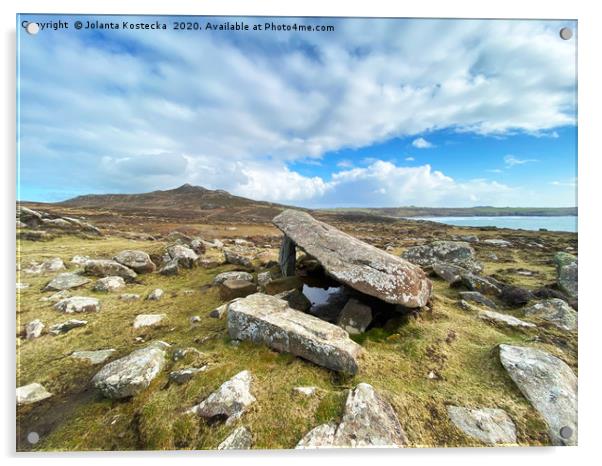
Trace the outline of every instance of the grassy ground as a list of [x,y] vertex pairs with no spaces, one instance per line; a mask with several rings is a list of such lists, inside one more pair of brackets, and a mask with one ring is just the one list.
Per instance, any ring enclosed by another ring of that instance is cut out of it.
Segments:
[[[355,339],[366,348],[357,376],[346,378],[297,358],[244,342],[237,346],[228,341],[225,321],[208,318],[208,312],[221,303],[216,289],[209,286],[213,276],[234,266],[222,266],[211,269],[196,268],[173,278],[152,274],[140,275],[140,283],[128,285],[124,292],[141,294],[141,300],[127,303],[118,299],[120,293],[108,294],[91,291],[94,281],[71,294],[99,297],[102,308],[97,314],[64,315],[39,298],[52,294],[40,290],[55,274],[35,276],[22,274],[17,280],[31,285],[18,294],[17,336],[27,322],[40,318],[47,327],[74,318],[88,320],[88,325],[59,336],[44,335],[32,341],[17,338],[17,386],[38,382],[55,396],[40,403],[18,409],[17,426],[20,449],[57,450],[214,449],[235,426],[209,425],[183,411],[204,399],[230,377],[247,368],[253,375],[252,393],[258,400],[239,422],[251,428],[254,448],[292,448],[310,428],[341,416],[347,389],[363,381],[371,384],[391,402],[413,447],[454,446],[479,446],[478,442],[463,435],[447,418],[446,404],[474,407],[504,408],[516,423],[519,445],[542,445],[548,443],[545,424],[508,377],[497,358],[496,345],[505,343],[539,347],[562,358],[576,370],[576,335],[565,336],[544,325],[535,330],[519,332],[493,326],[457,306],[458,292],[436,279],[433,311],[416,318],[397,318]],[[179,348],[196,347],[202,354],[171,362],[144,392],[128,401],[103,400],[88,383],[102,365],[93,366],[68,356],[74,351],[115,348],[114,360],[157,338]],[[124,249],[141,249],[158,255],[165,244],[116,238],[90,239],[63,237],[47,242],[22,241],[18,251],[22,263],[59,256],[67,263],[76,254],[107,258]],[[546,257],[552,253],[533,254],[522,250],[499,251],[501,261],[486,261],[486,271],[530,288],[554,281],[554,267]],[[168,383],[170,370],[207,364],[209,369],[182,386]],[[136,315],[143,313],[166,313],[168,318],[160,328],[133,330],[131,325]],[[318,395],[309,398],[292,394],[292,388],[303,385],[319,386]],[[167,292],[161,301],[147,301],[143,298],[157,286]],[[33,447],[21,440],[33,429],[41,435],[41,441]],[[534,277],[520,276],[506,270],[526,268],[537,273]],[[565,245],[565,239],[550,236],[553,247]],[[189,323],[193,314],[201,317],[200,324]],[[521,318],[520,311],[503,310],[516,315]],[[396,245],[395,253],[404,249]]]

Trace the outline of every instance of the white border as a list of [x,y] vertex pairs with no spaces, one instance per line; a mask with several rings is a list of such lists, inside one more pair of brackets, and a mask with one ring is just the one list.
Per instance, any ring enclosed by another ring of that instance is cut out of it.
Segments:
[[[1,288],[4,337],[2,343],[2,400],[5,406],[1,429],[2,451],[10,463],[21,461],[28,463],[61,464],[72,461],[93,464],[127,464],[137,460],[149,465],[179,462],[210,464],[237,462],[249,466],[287,463],[287,466],[314,464],[365,464],[372,461],[389,464],[407,464],[414,461],[422,466],[431,464],[494,465],[522,464],[532,462],[563,465],[587,464],[595,455],[601,431],[599,341],[602,307],[595,297],[602,279],[600,249],[600,182],[602,153],[599,142],[601,129],[600,117],[602,77],[600,71],[602,17],[597,14],[594,1],[548,1],[506,0],[496,2],[461,0],[422,0],[415,2],[398,2],[382,0],[354,1],[302,0],[196,0],[153,0],[135,1],[96,0],[80,1],[5,0],[0,2],[3,45],[2,102],[3,179],[2,217],[6,222],[2,232],[3,260]],[[15,16],[17,12],[34,13],[203,14],[240,15],[335,16],[473,17],[480,18],[540,18],[579,19],[579,184],[580,296],[580,342],[579,371],[580,375],[579,448],[459,449],[442,449],[391,451],[351,451],[289,452],[285,451],[236,453],[212,452],[119,453],[18,455],[14,453],[14,360],[14,281],[15,142]]]

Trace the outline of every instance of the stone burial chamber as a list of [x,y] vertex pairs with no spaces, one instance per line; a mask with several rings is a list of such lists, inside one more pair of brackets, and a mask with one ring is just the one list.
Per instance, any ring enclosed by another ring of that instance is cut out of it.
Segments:
[[273,219],[273,223],[285,234],[279,256],[280,267],[284,276],[291,276],[295,274],[296,246],[319,262],[328,276],[360,292],[377,298],[388,303],[400,305],[407,308],[420,308],[426,306],[431,296],[432,284],[420,267],[368,244],[314,218],[306,212],[288,209],[284,211]]
[[[313,218],[307,213],[288,209],[274,218],[274,222],[285,234],[280,253],[280,265],[285,281],[295,276],[298,288],[273,295],[269,290],[234,300],[227,304],[228,333],[232,339],[249,341],[266,345],[278,351],[288,352],[326,368],[339,372],[354,374],[358,371],[363,348],[349,337],[358,335],[377,322],[375,316],[391,310],[394,316],[400,316],[399,312],[414,311],[427,305],[431,296],[432,284],[420,267],[376,248]],[[296,275],[296,247],[301,248],[306,254],[319,263],[322,276],[337,285],[334,289],[341,289],[344,302],[334,317],[316,312],[316,306],[308,310],[310,300],[300,293],[303,286]],[[289,296],[293,291],[305,298],[307,305],[300,306]]]

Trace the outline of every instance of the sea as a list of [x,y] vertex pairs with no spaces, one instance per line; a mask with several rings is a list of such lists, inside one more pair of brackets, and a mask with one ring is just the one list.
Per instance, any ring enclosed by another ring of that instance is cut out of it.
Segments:
[[536,230],[545,229],[549,231],[577,232],[577,216],[468,216],[466,217],[406,217],[415,220],[425,220],[457,226],[476,227],[494,226],[500,228],[531,230],[538,231]]

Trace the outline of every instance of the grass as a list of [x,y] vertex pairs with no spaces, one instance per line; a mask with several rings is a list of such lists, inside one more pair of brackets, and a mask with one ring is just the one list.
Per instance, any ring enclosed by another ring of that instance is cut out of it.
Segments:
[[[39,297],[52,294],[40,290],[54,274],[35,276],[22,274],[17,280],[31,285],[18,294],[17,335],[32,320],[38,318],[48,327],[75,317],[87,320],[89,324],[60,336],[47,335],[31,341],[17,339],[17,386],[39,381],[55,396],[39,404],[17,409],[18,434],[24,436],[35,428],[42,436],[35,450],[110,450],[215,449],[236,426],[209,425],[183,411],[198,403],[234,374],[247,369],[253,374],[252,392],[257,401],[237,424],[251,428],[254,448],[292,448],[312,427],[341,418],[347,390],[360,382],[370,383],[390,401],[413,447],[456,446],[480,446],[479,442],[462,434],[447,418],[446,407],[450,404],[472,407],[495,407],[505,409],[516,423],[519,445],[547,445],[546,425],[520,393],[499,363],[495,347],[501,343],[535,346],[558,355],[576,370],[576,336],[569,337],[547,326],[535,331],[517,332],[493,326],[457,306],[457,291],[436,279],[433,313],[416,318],[397,318],[354,339],[365,348],[358,375],[346,378],[293,356],[244,342],[236,346],[228,340],[225,320],[210,319],[207,313],[221,302],[215,289],[208,286],[216,274],[236,267],[222,266],[211,269],[196,268],[173,277],[150,274],[140,275],[140,283],[128,285],[124,292],[141,294],[141,300],[127,303],[118,299],[118,295],[92,292],[93,281],[73,294],[99,297],[102,308],[97,314],[63,315]],[[102,365],[94,366],[68,356],[74,351],[115,348],[114,360],[145,344],[137,341],[137,336],[147,341],[162,339],[176,348],[197,348],[202,354],[171,361],[146,391],[127,401],[112,401],[103,398],[90,388],[89,381]],[[74,254],[106,258],[123,249],[140,249],[159,255],[165,246],[162,242],[128,240],[120,238],[87,239],[64,237],[41,243],[22,241],[18,253],[22,263],[58,256],[67,264]],[[505,251],[512,263],[486,263],[486,273],[504,273],[505,268],[525,268],[538,271],[537,284],[553,278],[553,266],[544,261],[536,262],[522,251]],[[132,321],[140,313],[165,313],[168,317],[160,327],[133,332]],[[209,368],[182,386],[168,382],[170,370],[206,364]],[[294,386],[318,386],[317,394],[309,398],[293,393]],[[143,298],[157,286],[166,292],[162,300],[155,302]],[[532,277],[520,277],[525,286],[536,285]],[[200,324],[189,323],[193,314],[201,317]],[[559,337],[568,345],[564,351],[557,346]],[[427,377],[431,371],[437,375],[434,379]]]

